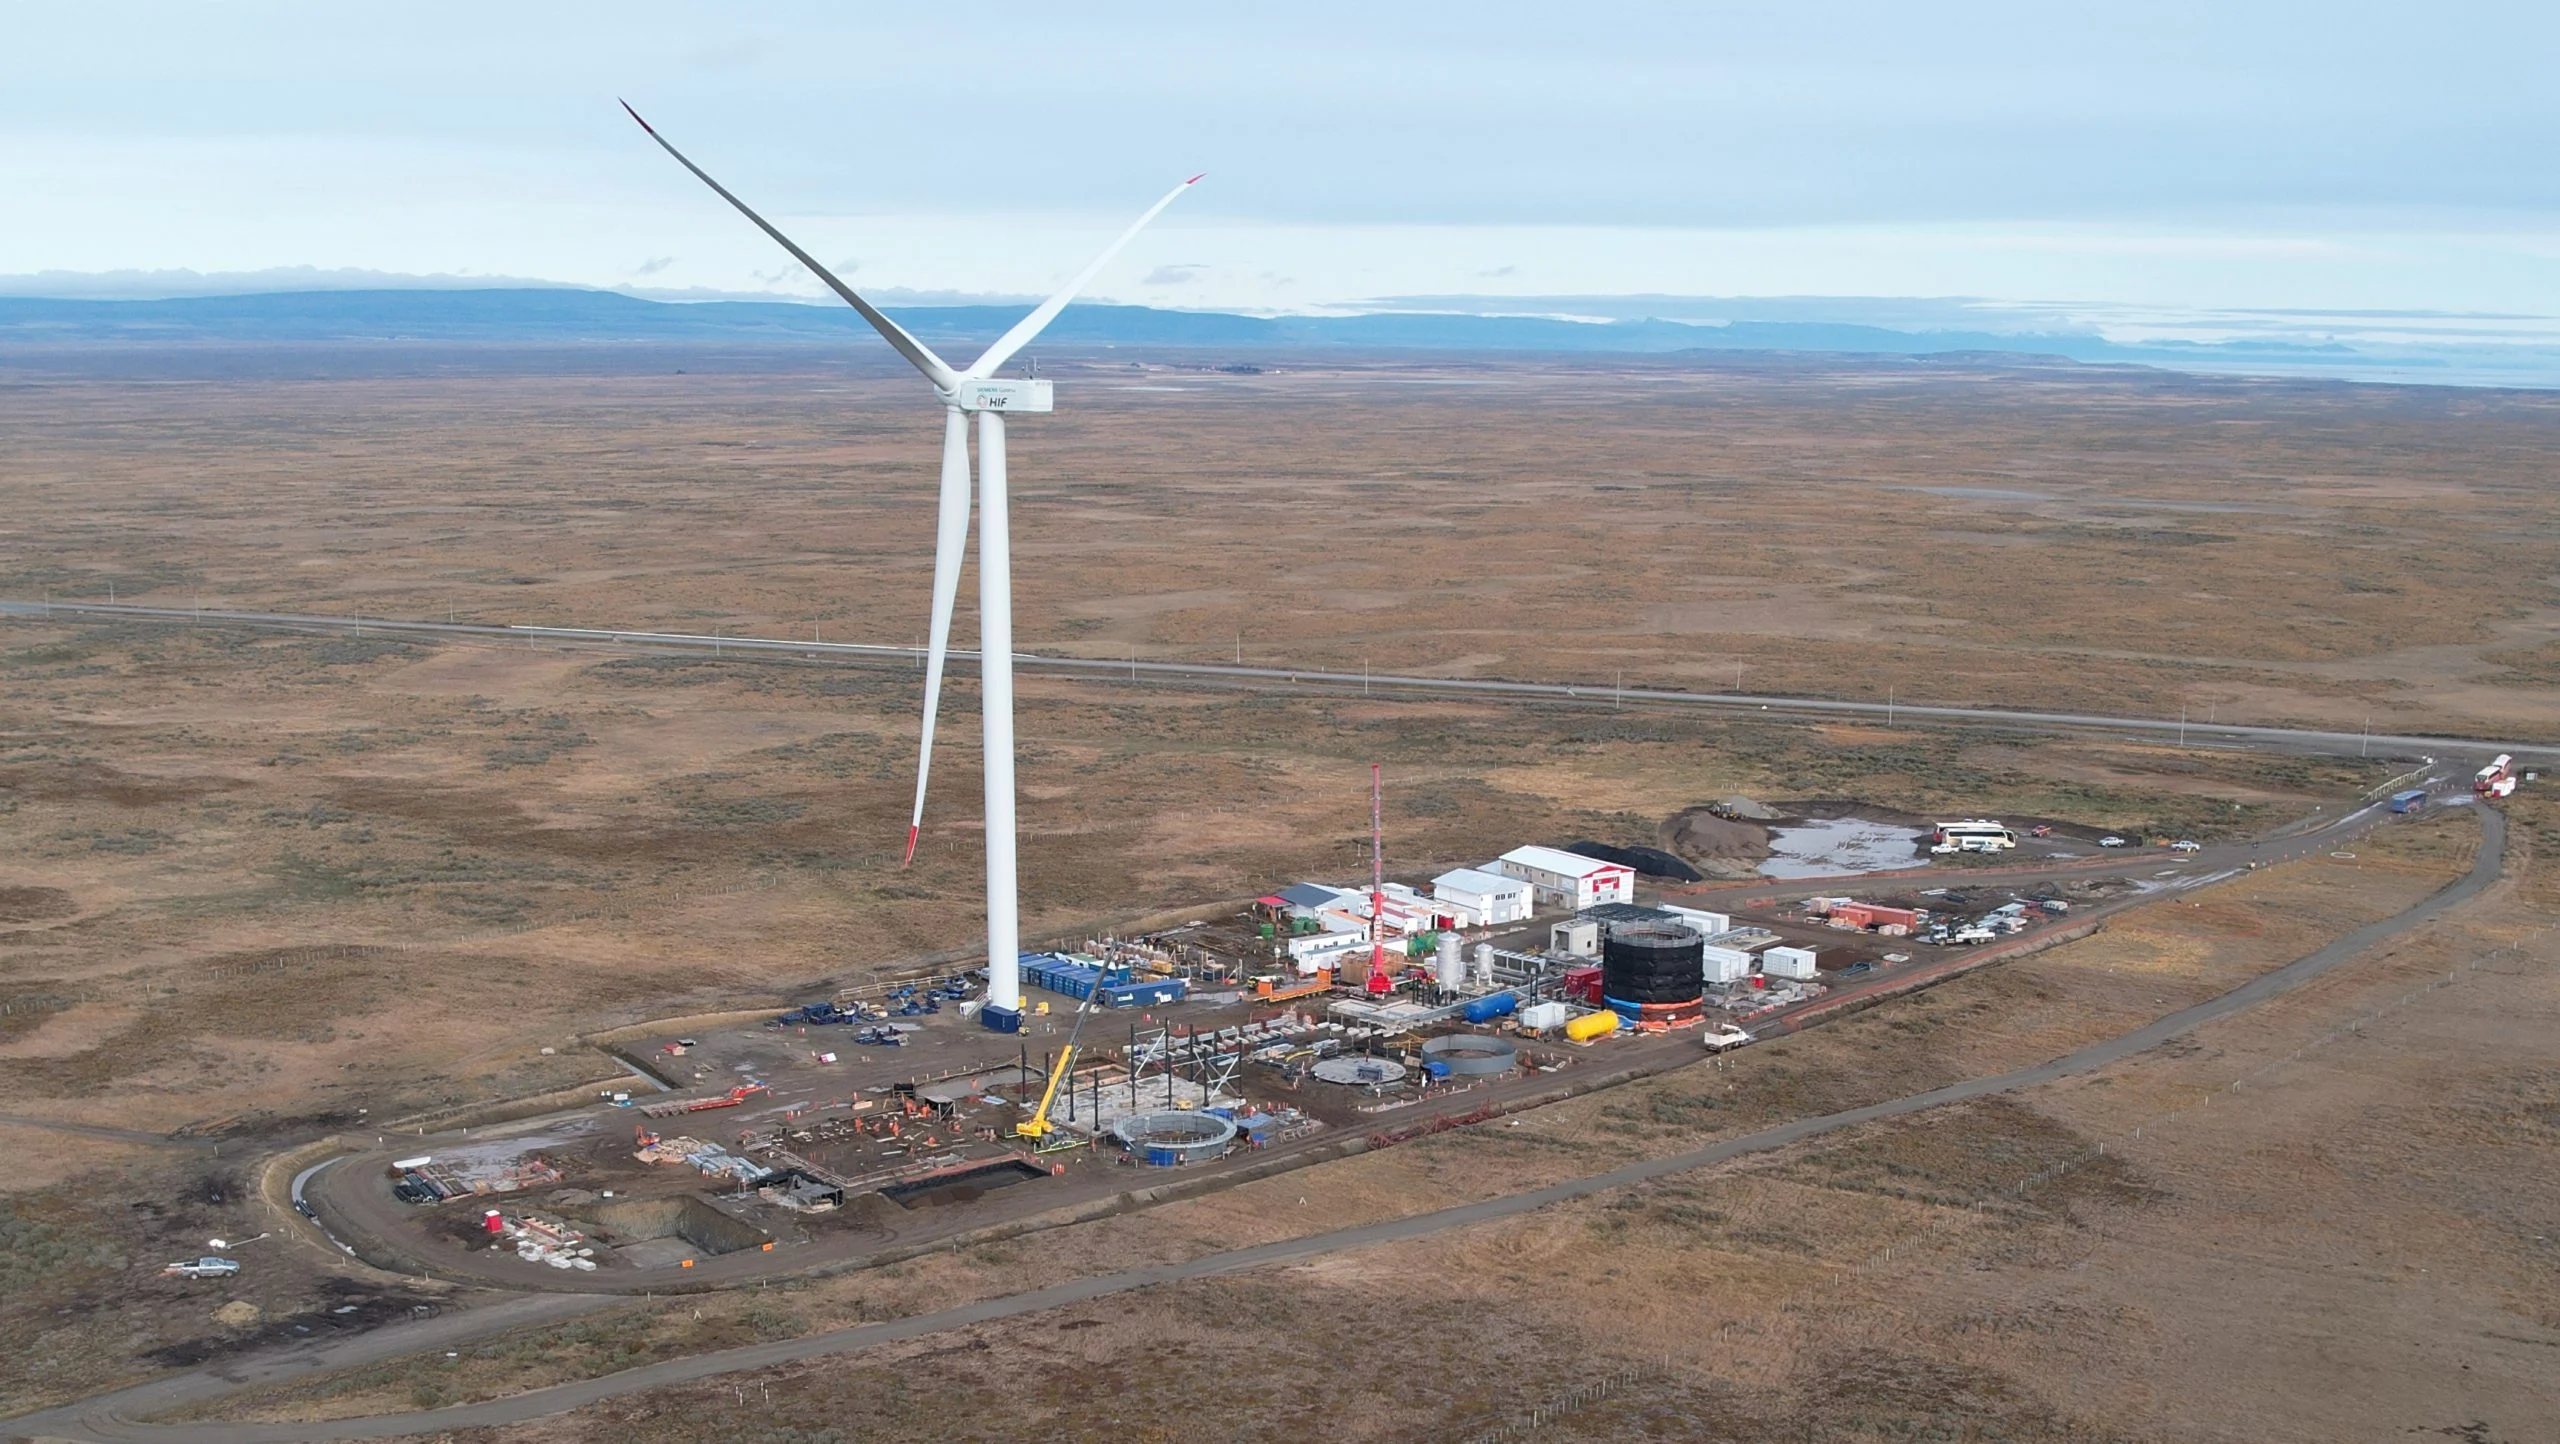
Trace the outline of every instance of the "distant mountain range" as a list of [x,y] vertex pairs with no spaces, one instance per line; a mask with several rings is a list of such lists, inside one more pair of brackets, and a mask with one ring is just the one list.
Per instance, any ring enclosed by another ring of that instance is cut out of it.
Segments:
[[[2115,343],[2095,334],[1908,329],[1825,320],[1701,323],[1654,319],[1597,321],[1415,310],[1345,315],[1266,317],[1082,303],[1069,308],[1044,335],[1043,345],[1218,349],[1344,348],[1576,353],[1777,352],[1918,355],[1988,353],[2207,371],[2534,386],[2560,384],[2560,355],[2541,347],[2380,348],[2281,341]],[[729,345],[837,343],[871,339],[866,325],[848,309],[783,302],[657,302],[613,292],[565,288],[324,290],[145,300],[77,300],[0,297],[0,348],[67,344],[425,342],[493,345],[664,342]],[[930,344],[959,347],[992,340],[1029,308],[1019,305],[893,307],[891,313]]]

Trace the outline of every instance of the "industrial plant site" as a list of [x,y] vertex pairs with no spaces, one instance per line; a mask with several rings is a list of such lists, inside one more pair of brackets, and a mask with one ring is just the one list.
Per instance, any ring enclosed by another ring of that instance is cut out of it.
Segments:
[[[585,1105],[424,1141],[427,1130],[305,1169],[292,1200],[341,1246],[385,1267],[500,1285],[650,1290],[786,1271],[1078,1217],[1172,1182],[1191,1192],[1436,1134],[1695,1063],[2089,931],[2106,915],[2257,868],[2261,852],[1983,818],[1913,828],[1859,818],[1791,818],[1739,795],[1700,809],[1732,831],[1763,830],[1773,845],[1757,881],[1706,886],[1697,869],[1658,847],[1523,845],[1415,886],[1387,879],[1382,775],[1373,768],[1372,876],[1360,885],[1297,880],[1223,915],[1021,955],[1011,981],[1022,1015],[991,1030],[984,1012],[1000,986],[985,968],[869,982],[769,1014],[694,1020],[679,1030],[624,1030],[604,1047],[632,1076]],[[2358,827],[2475,797],[2419,786],[2357,810]],[[2476,778],[2478,799],[2509,794],[2517,777],[2503,757]]]

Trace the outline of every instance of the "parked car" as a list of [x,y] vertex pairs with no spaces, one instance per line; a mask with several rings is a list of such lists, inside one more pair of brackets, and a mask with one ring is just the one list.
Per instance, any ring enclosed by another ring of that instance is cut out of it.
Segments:
[[190,1278],[213,1278],[234,1275],[241,1272],[241,1264],[235,1259],[213,1256],[203,1256],[191,1262],[185,1261],[175,1262],[163,1268],[163,1275]]
[[2098,845],[2103,848],[2120,848],[2127,845],[2127,840],[2120,836],[2110,835],[2100,839]]

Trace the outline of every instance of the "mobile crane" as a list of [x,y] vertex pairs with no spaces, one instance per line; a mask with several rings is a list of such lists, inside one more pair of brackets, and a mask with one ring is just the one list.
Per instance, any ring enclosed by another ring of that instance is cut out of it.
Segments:
[[1035,1152],[1074,1145],[1054,1139],[1055,1129],[1048,1116],[1063,1081],[1069,1077],[1082,1024],[1093,1009],[1095,996],[1100,995],[1098,986],[1094,995],[1087,996],[1080,1004],[1068,1039],[1051,1069],[1040,1101],[1031,1117],[1015,1125],[1014,1134],[1033,1143]]

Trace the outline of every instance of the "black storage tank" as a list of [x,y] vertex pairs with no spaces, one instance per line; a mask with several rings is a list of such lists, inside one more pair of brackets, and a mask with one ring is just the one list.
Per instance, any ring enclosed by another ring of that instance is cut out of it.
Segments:
[[1606,922],[1602,945],[1602,992],[1605,1002],[1637,1028],[1658,1028],[1699,1020],[1703,1013],[1703,935],[1693,927],[1672,920]]

